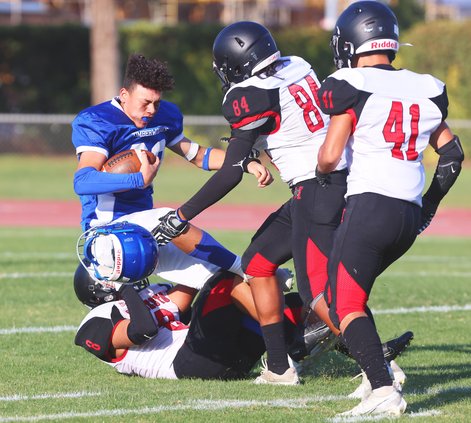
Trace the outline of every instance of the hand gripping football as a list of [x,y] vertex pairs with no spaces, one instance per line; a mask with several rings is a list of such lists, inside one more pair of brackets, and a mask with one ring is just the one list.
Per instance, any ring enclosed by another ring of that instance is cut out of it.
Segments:
[[[102,171],[110,173],[117,173],[121,174],[126,173],[135,173],[140,171],[141,166],[141,162],[139,158],[139,151],[135,150],[125,150],[113,156],[106,161],[103,166]],[[156,156],[150,151],[144,150],[148,156],[150,164],[154,164],[156,160]]]

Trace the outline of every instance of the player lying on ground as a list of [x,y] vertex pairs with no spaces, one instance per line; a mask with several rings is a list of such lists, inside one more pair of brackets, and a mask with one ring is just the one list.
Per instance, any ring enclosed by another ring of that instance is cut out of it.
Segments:
[[[187,314],[196,291],[183,286],[171,288],[167,285],[142,283],[122,285],[117,292],[112,281],[105,287],[90,275],[84,266],[77,270],[74,280],[75,291],[79,300],[92,309],[82,322],[76,336],[76,343],[122,373],[154,378],[175,378],[196,377],[206,379],[230,379],[247,377],[251,369],[264,353],[265,348],[256,317],[254,304],[250,289],[238,275],[225,271],[218,271],[207,283],[195,301],[191,316],[191,322],[188,327],[188,318],[181,314]],[[285,295],[284,323],[288,342],[293,345],[299,344],[297,337],[304,332],[302,325],[305,319],[300,298],[297,292]],[[122,260],[124,267],[133,259],[141,268],[151,269],[155,262],[151,248],[143,261],[139,262],[133,254],[136,249],[123,243]],[[399,338],[388,342],[386,349],[394,348],[394,358],[408,345]],[[319,340],[311,336],[304,347],[306,356]],[[303,358],[298,351],[296,358]],[[136,237],[144,236],[140,233]]]

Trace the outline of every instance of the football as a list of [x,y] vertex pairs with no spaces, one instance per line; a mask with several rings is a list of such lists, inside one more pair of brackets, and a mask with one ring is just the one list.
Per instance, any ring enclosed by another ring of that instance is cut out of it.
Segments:
[[[103,166],[102,171],[109,173],[135,173],[140,171],[141,162],[138,156],[138,150],[125,150],[113,156],[106,161]],[[156,156],[152,152],[144,150],[148,156],[150,164],[154,164],[156,160]]]

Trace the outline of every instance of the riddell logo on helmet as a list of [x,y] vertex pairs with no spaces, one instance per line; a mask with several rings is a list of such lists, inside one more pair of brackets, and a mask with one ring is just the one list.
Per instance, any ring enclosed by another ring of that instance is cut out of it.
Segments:
[[372,41],[371,44],[371,49],[377,50],[378,49],[393,49],[397,50],[398,48],[398,43],[394,41],[390,40],[385,40],[381,41]]
[[121,250],[118,250],[115,259],[115,273],[119,275],[117,276],[121,275],[122,267],[122,259]]

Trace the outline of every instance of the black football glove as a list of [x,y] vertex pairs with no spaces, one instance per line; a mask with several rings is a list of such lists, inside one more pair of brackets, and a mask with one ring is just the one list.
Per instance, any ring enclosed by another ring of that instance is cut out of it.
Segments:
[[174,210],[169,212],[161,218],[159,225],[152,230],[152,234],[156,240],[159,246],[165,245],[172,241],[176,237],[183,233],[187,227],[189,223],[180,219],[178,215],[177,210]]
[[323,188],[327,188],[328,185],[330,181],[330,174],[328,173],[322,173],[319,171],[317,166],[316,165],[315,173],[316,179],[319,185]]
[[438,206],[438,205],[431,202],[425,197],[422,198],[422,203],[421,220],[419,226],[419,228],[417,234],[421,234],[430,224],[437,210]]

